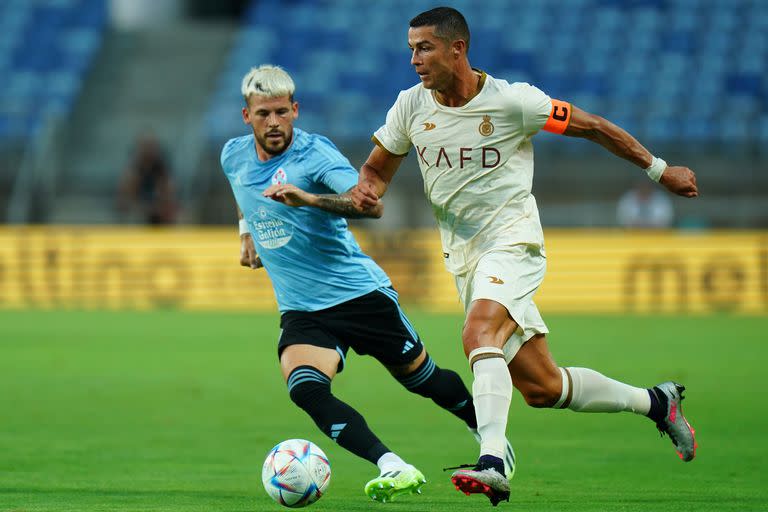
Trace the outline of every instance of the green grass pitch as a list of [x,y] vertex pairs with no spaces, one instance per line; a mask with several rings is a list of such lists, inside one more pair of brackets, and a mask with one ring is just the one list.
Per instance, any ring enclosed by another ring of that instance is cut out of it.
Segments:
[[[362,493],[363,484],[377,472],[375,467],[349,454],[321,435],[309,418],[289,401],[276,361],[277,315],[162,312],[0,312],[0,511],[230,511],[275,511],[283,509],[268,498],[260,483],[261,464],[268,450],[280,440],[299,436],[317,442],[330,457],[333,474],[328,493],[311,508],[315,511],[460,511],[490,508],[485,497],[456,493],[442,467],[475,461],[478,445],[459,422],[424,399],[408,393],[371,359],[350,354],[347,368],[334,382],[334,393],[360,410],[383,441],[426,474],[428,481],[421,496],[408,496],[386,505],[371,502]],[[721,316],[699,317],[550,316],[550,347],[559,364],[591,367],[620,380],[646,386],[671,378],[687,385],[685,412],[698,433],[698,458],[687,465],[678,459],[668,439],[661,439],[650,421],[630,414],[600,415],[528,408],[515,393],[508,427],[520,461],[510,504],[502,503],[497,510],[535,511],[768,510],[766,390],[767,319]],[[460,346],[461,316],[411,313],[411,318],[438,364],[457,369],[468,383],[469,373]]]

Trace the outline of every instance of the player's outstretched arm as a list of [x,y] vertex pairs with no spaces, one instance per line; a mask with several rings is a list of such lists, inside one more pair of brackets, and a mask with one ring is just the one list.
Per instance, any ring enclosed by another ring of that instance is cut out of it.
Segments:
[[242,212],[238,206],[238,215],[239,219],[241,247],[240,252],[240,262],[241,266],[249,267],[253,269],[264,267],[256,251],[254,242],[248,228]]
[[698,189],[694,172],[687,167],[679,166],[666,166],[663,160],[657,159],[638,141],[628,132],[607,120],[599,116],[589,113],[571,105],[572,111],[569,123],[563,134],[570,136],[588,139],[602,146],[616,155],[633,163],[646,170],[650,176],[661,184],[671,192],[684,197],[698,197]]
[[367,160],[360,169],[358,186],[351,190],[351,197],[356,207],[360,209],[369,208],[377,204],[383,196],[402,161],[405,156],[394,155],[376,144]]
[[379,200],[372,206],[360,208],[355,205],[352,199],[352,194],[355,187],[341,194],[314,194],[303,190],[291,184],[280,184],[270,186],[263,192],[264,196],[292,207],[311,206],[348,218],[379,218],[383,213],[383,204]]

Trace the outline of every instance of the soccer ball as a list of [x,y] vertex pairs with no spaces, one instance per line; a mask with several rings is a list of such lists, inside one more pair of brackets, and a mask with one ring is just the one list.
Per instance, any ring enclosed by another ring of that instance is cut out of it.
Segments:
[[268,454],[263,465],[262,474],[262,481],[267,494],[279,504],[293,508],[303,507],[311,504],[320,499],[329,485],[331,474],[330,464],[324,452],[316,445],[309,441],[301,439],[289,439],[277,444]]

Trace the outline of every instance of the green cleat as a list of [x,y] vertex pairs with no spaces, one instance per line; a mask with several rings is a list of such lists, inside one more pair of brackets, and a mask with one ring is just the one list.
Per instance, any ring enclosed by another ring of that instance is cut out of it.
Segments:
[[364,488],[365,492],[372,500],[384,503],[392,501],[398,496],[406,494],[421,494],[421,486],[427,482],[424,475],[414,467],[410,466],[399,470],[382,473],[379,477],[375,478],[367,483]]

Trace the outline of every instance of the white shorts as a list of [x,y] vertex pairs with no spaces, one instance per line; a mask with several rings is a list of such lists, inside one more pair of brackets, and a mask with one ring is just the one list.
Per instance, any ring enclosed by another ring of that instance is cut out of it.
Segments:
[[466,313],[473,301],[480,299],[490,299],[503,305],[519,327],[508,340],[503,348],[507,364],[513,359],[523,344],[537,334],[545,334],[549,332],[533,300],[535,293],[543,280],[546,269],[546,256],[543,249],[533,245],[514,245],[494,249],[482,255],[474,266],[465,274],[455,275],[455,283]]

